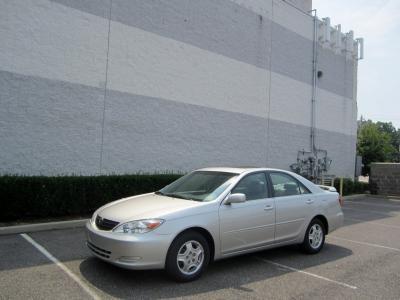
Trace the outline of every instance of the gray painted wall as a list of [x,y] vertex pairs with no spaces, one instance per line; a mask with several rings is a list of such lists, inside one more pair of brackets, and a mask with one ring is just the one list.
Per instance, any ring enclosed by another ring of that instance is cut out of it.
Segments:
[[[109,0],[96,1],[42,0],[10,3],[0,0],[5,15],[0,15],[0,38],[17,40],[14,46],[0,51],[0,173],[25,174],[72,174],[127,173],[140,171],[187,170],[214,165],[251,165],[276,167],[287,169],[296,160],[297,150],[308,149],[310,136],[310,100],[312,73],[312,41],[275,21],[269,16],[264,16],[228,0],[180,1],[143,1],[114,0],[111,8]],[[325,74],[319,81],[322,97],[318,100],[322,112],[337,114],[337,122],[328,122],[320,115],[317,133],[317,147],[327,150],[333,161],[331,174],[352,176],[354,172],[355,148],[355,109],[354,77],[356,62],[325,48],[319,47],[319,67]],[[162,63],[144,51],[137,53],[137,41],[132,34],[139,34],[155,46],[147,50],[159,52],[174,61],[168,42],[183,50],[182,60],[187,60],[192,68],[185,68],[176,61],[166,68],[158,69]],[[226,72],[226,80],[218,80],[199,91],[195,89],[212,81],[213,76],[224,71],[226,66],[247,66],[257,77],[243,81],[239,75]],[[220,93],[228,95],[238,82],[249,97],[238,97],[244,110],[232,109],[230,98],[220,99]],[[24,16],[39,16],[34,24],[43,35],[38,38],[29,34]],[[192,100],[176,96],[173,92],[185,89],[188,82],[197,94]],[[124,82],[126,78],[143,83],[137,91],[133,86]],[[144,71],[139,71],[139,65],[132,62],[133,54],[137,56],[135,62],[143,63]],[[265,107],[265,112],[252,113],[254,106]],[[46,37],[47,26],[57,29]],[[259,92],[255,93],[253,83],[259,81]],[[71,21],[71,31],[61,23]],[[152,85],[155,78],[162,84]],[[77,38],[86,29],[85,36]],[[189,57],[198,48],[200,52]],[[221,66],[214,64],[220,58]],[[127,69],[120,72],[119,65]],[[21,64],[25,58],[30,63]],[[81,46],[87,38],[87,46]],[[305,17],[299,13],[299,20]],[[53,33],[56,37],[47,39]],[[354,110],[347,114],[349,107]]]

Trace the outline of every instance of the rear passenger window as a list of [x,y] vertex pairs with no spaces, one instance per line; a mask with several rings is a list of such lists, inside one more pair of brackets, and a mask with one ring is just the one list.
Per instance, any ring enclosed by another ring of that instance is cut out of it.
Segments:
[[255,173],[257,174],[252,174],[245,177],[241,180],[231,192],[232,193],[242,193],[246,195],[246,200],[264,199],[268,197],[267,188],[267,184],[266,177],[264,173]]
[[299,183],[299,186],[301,194],[307,194],[312,193],[301,183]]
[[276,197],[290,196],[294,195],[307,194],[311,192],[305,187],[305,186],[300,183],[294,178],[289,175],[282,173],[270,173],[270,176],[272,183],[275,198]]

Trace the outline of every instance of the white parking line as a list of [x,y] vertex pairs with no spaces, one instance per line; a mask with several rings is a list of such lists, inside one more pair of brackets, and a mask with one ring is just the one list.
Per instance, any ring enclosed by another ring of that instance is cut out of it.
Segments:
[[341,282],[324,277],[313,273],[308,272],[298,269],[269,260],[263,258],[257,257],[256,257],[258,260],[289,270],[295,272],[310,276],[318,279],[337,284],[338,285],[352,289],[358,289],[356,288],[358,287],[351,285]]
[[62,263],[50,253],[42,246],[32,239],[29,235],[24,233],[25,234],[20,234],[21,236],[38,250],[51,261],[61,269],[72,279],[78,284],[80,285],[85,292],[95,300],[100,299],[100,297],[88,286],[77,276],[71,271]]
[[389,247],[377,244],[370,243],[366,242],[358,241],[353,240],[339,237],[330,235],[326,237],[329,239],[334,239],[341,240],[358,244],[374,247],[379,248],[381,248],[394,251],[400,252],[400,249],[398,248]]
[[345,217],[345,220],[351,220],[360,221],[364,223],[369,223],[375,225],[386,227],[398,229],[400,229],[400,226],[386,224],[378,222],[366,220],[364,219],[355,218],[351,217]]

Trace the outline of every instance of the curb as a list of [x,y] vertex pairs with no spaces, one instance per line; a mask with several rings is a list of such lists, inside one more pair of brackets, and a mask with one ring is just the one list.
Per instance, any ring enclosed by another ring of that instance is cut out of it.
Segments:
[[353,195],[343,196],[344,201],[345,200],[349,200],[356,199],[365,198],[371,195],[367,194],[355,194]]
[[350,195],[342,197],[346,200],[346,199],[350,200],[352,199],[367,198],[384,199],[396,199],[400,200],[400,195],[384,195],[366,194],[353,194],[355,195]]
[[55,222],[40,223],[34,224],[20,225],[12,226],[0,227],[0,235],[6,235],[24,233],[43,231],[49,230],[60,229],[65,229],[72,228],[83,227],[89,219],[78,219],[80,220],[75,220]]
[[400,195],[374,195],[370,194],[369,196],[368,194],[368,197],[375,198],[392,199],[400,199]]

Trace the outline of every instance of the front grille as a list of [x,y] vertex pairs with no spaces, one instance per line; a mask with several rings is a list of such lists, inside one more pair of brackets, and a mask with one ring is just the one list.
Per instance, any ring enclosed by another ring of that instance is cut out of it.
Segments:
[[106,258],[110,258],[111,252],[98,247],[88,241],[87,240],[87,244],[88,248],[96,254],[102,257]]
[[96,223],[97,228],[101,230],[108,231],[112,229],[118,225],[119,224],[118,222],[106,219],[99,216],[96,216],[95,225]]

